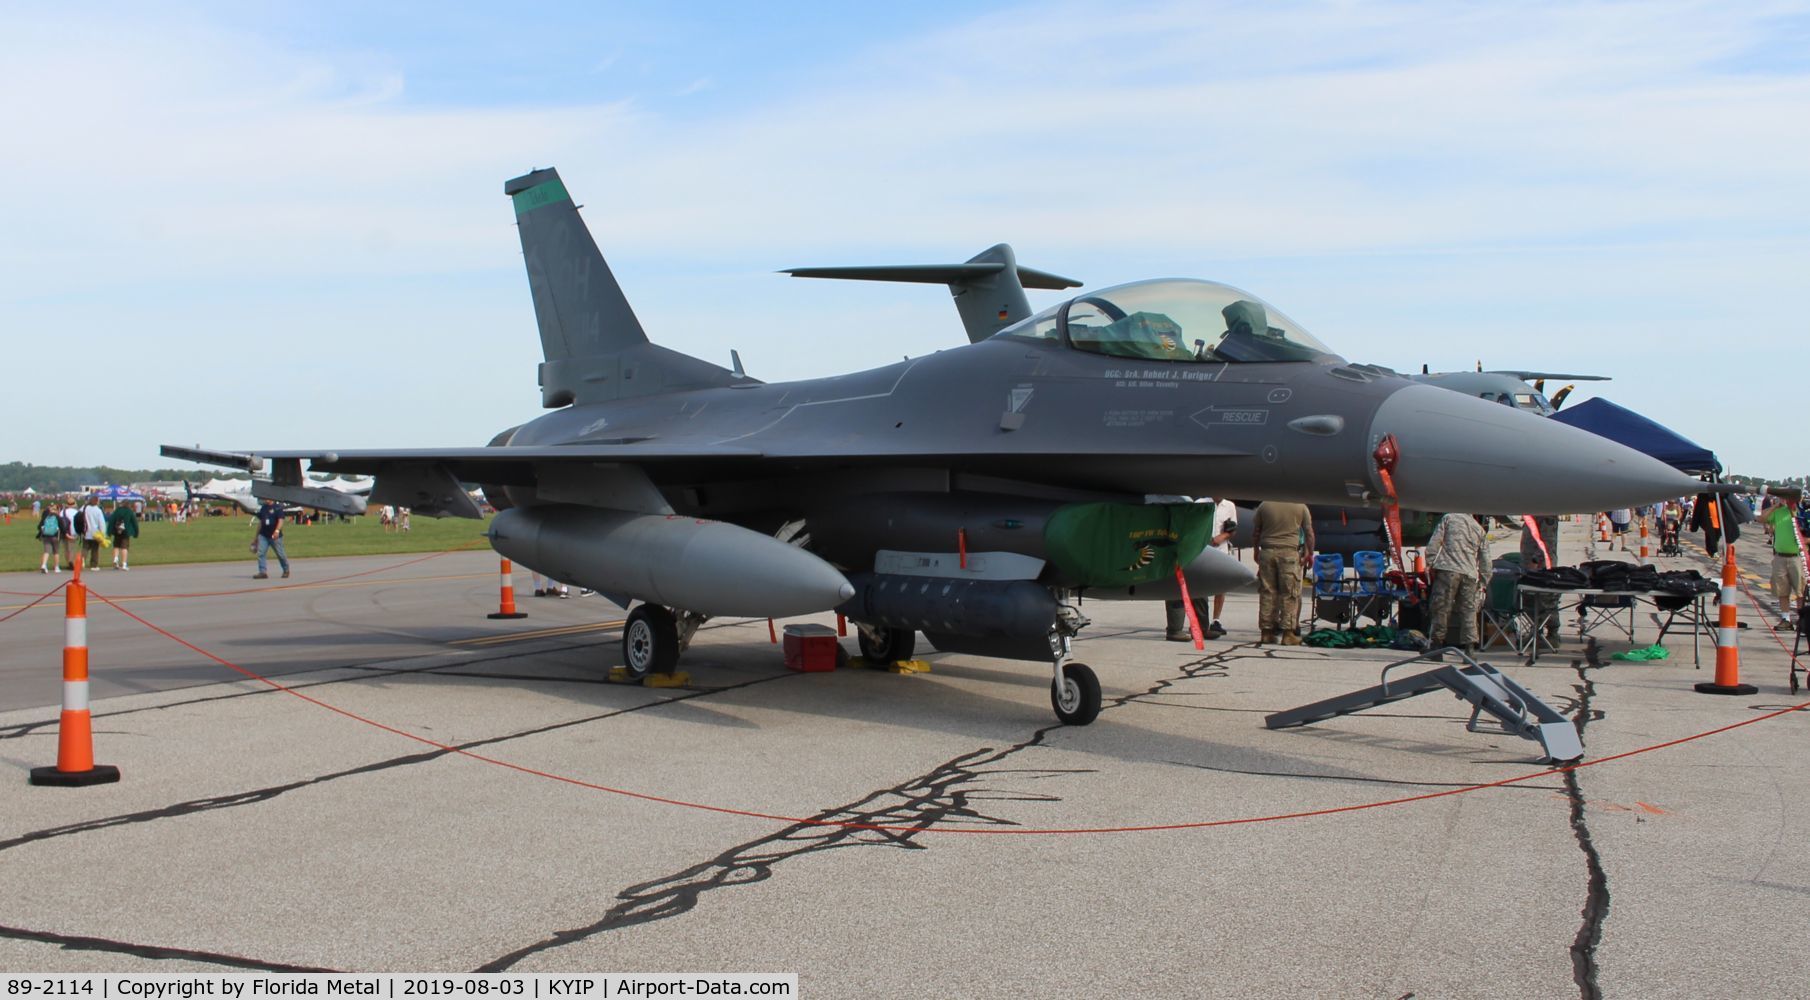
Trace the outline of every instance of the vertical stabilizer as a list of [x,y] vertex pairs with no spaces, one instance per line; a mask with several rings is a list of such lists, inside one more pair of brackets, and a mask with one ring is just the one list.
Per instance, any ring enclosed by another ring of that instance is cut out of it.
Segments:
[[969,259],[968,264],[999,264],[998,270],[969,277],[966,281],[949,281],[949,289],[971,343],[977,343],[1003,328],[1030,316],[1031,312],[1013,249],[1002,242]]
[[735,376],[721,368],[651,344],[555,169],[546,168],[506,181],[503,192],[512,198],[545,360],[540,369],[543,406],[547,408],[733,382]]

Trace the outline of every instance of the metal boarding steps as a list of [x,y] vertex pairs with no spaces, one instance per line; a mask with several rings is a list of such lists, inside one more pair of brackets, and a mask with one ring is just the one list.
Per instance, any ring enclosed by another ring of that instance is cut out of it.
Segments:
[[[1267,729],[1278,729],[1306,725],[1446,688],[1474,707],[1466,729],[1479,733],[1478,720],[1486,711],[1500,723],[1500,731],[1539,743],[1545,752],[1544,760],[1558,764],[1582,758],[1584,749],[1574,723],[1494,667],[1478,661],[1453,646],[1391,663],[1382,669],[1381,684],[1265,717]],[[1388,673],[1409,663],[1430,662],[1428,658],[1439,653],[1455,653],[1463,661],[1391,681]]]

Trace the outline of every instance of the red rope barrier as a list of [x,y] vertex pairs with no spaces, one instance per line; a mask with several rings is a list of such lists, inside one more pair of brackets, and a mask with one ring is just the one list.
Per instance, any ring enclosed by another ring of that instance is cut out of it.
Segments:
[[48,600],[64,590],[69,584],[64,582],[49,592],[38,597],[29,604],[23,606],[0,618],[1,624]]
[[1501,780],[1367,803],[1229,819],[1105,827],[975,828],[929,825],[859,823],[794,816],[701,803],[601,784],[520,765],[424,737],[338,707],[246,669],[165,630],[91,589],[90,595],[151,630],[247,678],[348,719],[436,749],[523,774],[586,789],[664,805],[794,825],[894,832],[1010,836],[1043,836],[1139,833],[1211,828],[1311,818],[1403,805],[1517,784],[1626,759],[1721,734],[1809,708],[1809,701],[1700,733],[1577,764],[1541,770]]

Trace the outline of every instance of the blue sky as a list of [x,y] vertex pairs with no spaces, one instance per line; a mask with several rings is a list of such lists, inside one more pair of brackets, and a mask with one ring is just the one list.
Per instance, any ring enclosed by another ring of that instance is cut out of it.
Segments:
[[18,363],[0,460],[152,466],[161,441],[246,448],[470,445],[537,413],[535,328],[503,180],[538,166],[558,166],[653,338],[720,364],[737,348],[754,376],[776,381],[855,370],[961,343],[960,327],[940,288],[795,281],[772,272],[797,265],[956,261],[1005,240],[1025,263],[1103,285],[1164,274],[1219,279],[1264,296],[1349,358],[1401,368],[1544,368],[1615,376],[1581,388],[1638,410],[1717,450],[1733,471],[1776,476],[1810,473],[1810,436],[1790,429],[1810,362],[1802,289],[1810,269],[1810,3],[1101,3],[989,4],[910,5],[538,4],[530,13],[353,3],[52,6],[0,3],[0,327]]

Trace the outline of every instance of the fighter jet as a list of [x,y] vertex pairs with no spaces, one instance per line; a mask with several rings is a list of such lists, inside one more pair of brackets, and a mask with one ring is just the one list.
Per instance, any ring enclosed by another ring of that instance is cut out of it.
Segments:
[[460,482],[476,482],[499,512],[487,531],[497,552],[548,575],[596,589],[631,609],[621,651],[630,675],[672,670],[698,626],[712,616],[781,617],[839,609],[859,626],[862,653],[881,661],[907,657],[920,630],[937,649],[1050,662],[1052,707],[1064,723],[1090,723],[1102,702],[1095,672],[1072,657],[1086,598],[1153,600],[1244,585],[1251,572],[1209,546],[1209,506],[1143,503],[1146,494],[1219,495],[1339,504],[1397,503],[1415,509],[1529,513],[1603,509],[1675,496],[1700,485],[1652,459],[1588,433],[1344,359],[1256,295],[1193,278],[1148,280],[1084,293],[1032,314],[1023,284],[1074,284],[1018,265],[1009,247],[917,276],[950,285],[972,343],[852,374],[770,385],[649,341],[556,171],[543,168],[504,183],[516,216],[545,359],[538,372],[545,415],[502,431],[485,447],[397,450],[220,451],[164,446],[164,456],[271,472],[267,490],[310,497],[301,469],[375,476],[371,500],[431,515],[480,516]]
[[[292,513],[311,507],[344,514],[362,514],[365,509],[364,497],[370,493],[375,483],[371,481],[356,482],[338,477],[327,480],[308,479],[306,488],[330,493],[303,494],[315,502],[285,502],[285,511]],[[250,480],[213,478],[197,488],[185,480],[183,484],[187,500],[230,502],[247,514],[257,515],[271,485],[255,479]]]
[[1555,373],[1521,370],[1501,370],[1483,371],[1480,362],[1475,372],[1448,372],[1430,373],[1424,365],[1420,374],[1409,376],[1412,380],[1438,386],[1545,416],[1556,412],[1575,388],[1572,383],[1562,387],[1549,398],[1543,393],[1545,380],[1586,381],[1608,381],[1606,376]]

